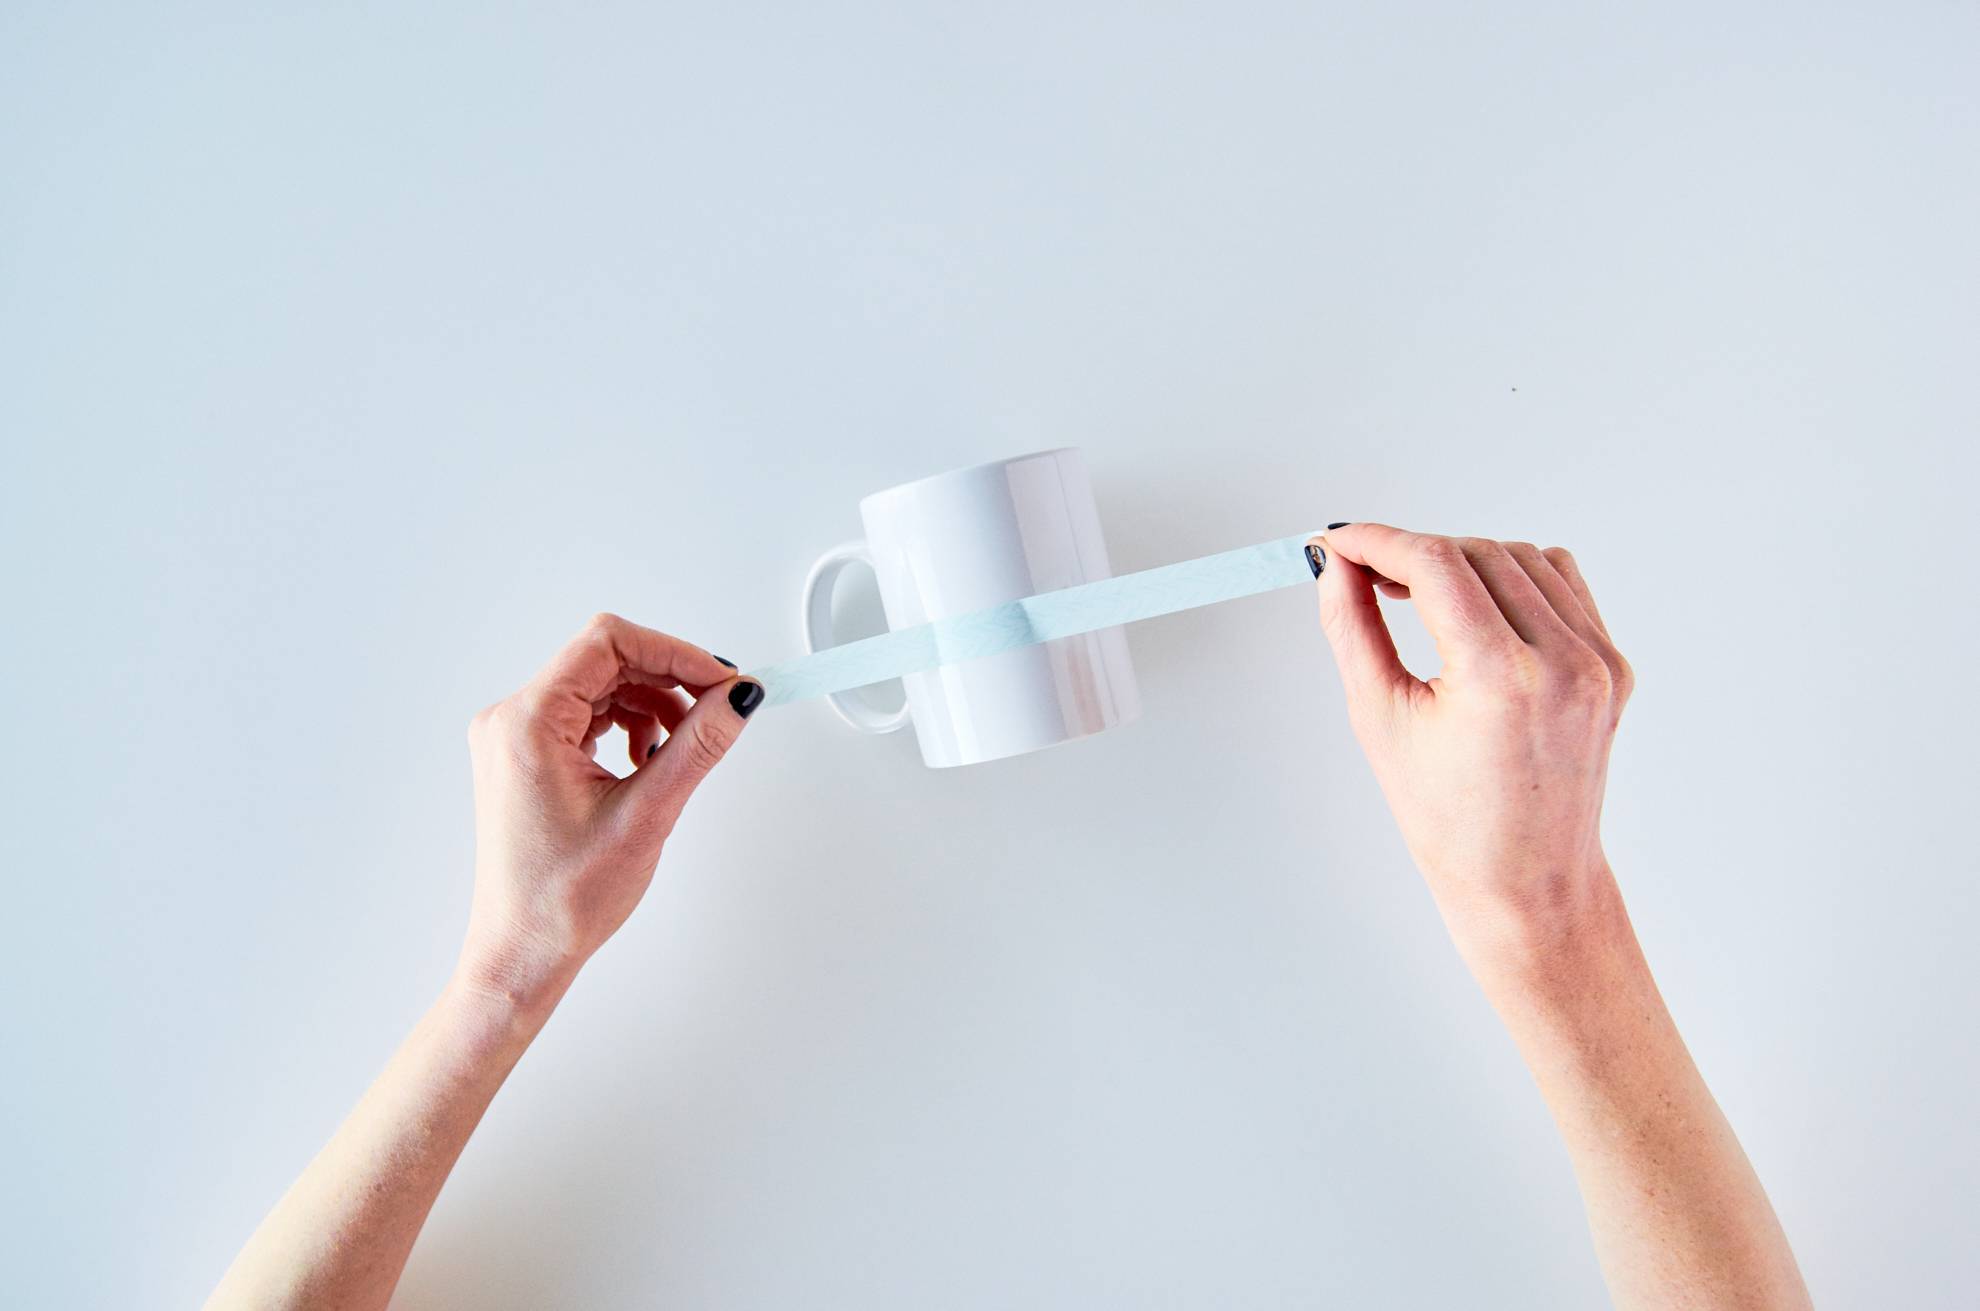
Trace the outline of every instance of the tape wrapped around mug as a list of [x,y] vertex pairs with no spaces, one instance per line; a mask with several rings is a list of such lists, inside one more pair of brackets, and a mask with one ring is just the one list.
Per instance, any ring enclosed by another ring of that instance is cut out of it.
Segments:
[[843,644],[749,672],[766,689],[765,705],[777,705],[847,691],[942,666],[1304,583],[1314,578],[1303,548],[1313,534],[1303,534],[1015,600],[981,610]]

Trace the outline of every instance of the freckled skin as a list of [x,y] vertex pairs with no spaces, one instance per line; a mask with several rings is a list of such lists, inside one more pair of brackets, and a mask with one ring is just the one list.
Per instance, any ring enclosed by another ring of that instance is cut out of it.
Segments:
[[[475,783],[476,875],[466,943],[450,982],[349,1117],[250,1239],[207,1304],[223,1308],[385,1307],[431,1205],[484,1110],[584,964],[632,911],[650,884],[661,849],[689,796],[734,743],[762,695],[760,684],[735,678],[733,665],[689,644],[606,614],[596,617],[527,687],[476,715],[468,736]],[[615,725],[625,730],[633,774],[620,779],[594,759],[598,738]]]
[[[1352,725],[1458,948],[1508,1027],[1553,1114],[1576,1171],[1604,1271],[1618,1307],[1806,1307],[1807,1294],[1763,1189],[1679,1039],[1636,942],[1598,832],[1609,750],[1633,681],[1571,556],[1518,543],[1434,537],[1372,524],[1337,524],[1309,549],[1324,626],[1345,686]],[[584,963],[637,906],[686,799],[734,743],[763,691],[709,652],[610,616],[599,616],[524,689],[477,716],[469,734],[475,782],[476,876],[467,936],[453,979],[343,1125],[256,1231],[212,1296],[209,1307],[385,1307],[434,1198],[486,1107]],[[1438,643],[1444,672],[1425,683],[1398,663],[1377,594],[1415,604]],[[625,729],[634,773],[621,780],[593,759],[597,738],[615,724]]]
[[[1328,567],[1317,575],[1322,625],[1336,658],[1355,732],[1458,949],[1507,1026],[1548,1102],[1577,1174],[1599,1257],[1618,1307],[1804,1307],[1810,1304],[1790,1248],[1757,1177],[1684,1047],[1636,941],[1599,833],[1610,749],[1634,681],[1571,554],[1524,544],[1410,533],[1379,524],[1345,524],[1323,537]],[[1444,670],[1426,683],[1402,667],[1381,612],[1377,593],[1412,601],[1436,641]]]

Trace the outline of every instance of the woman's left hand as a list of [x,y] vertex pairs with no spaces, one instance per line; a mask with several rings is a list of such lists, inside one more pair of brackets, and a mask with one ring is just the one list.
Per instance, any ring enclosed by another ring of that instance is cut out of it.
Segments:
[[[648,888],[664,843],[693,790],[729,750],[764,695],[760,684],[736,677],[733,666],[699,647],[608,614],[597,615],[525,688],[475,715],[469,734],[475,786],[477,856],[473,910],[459,973],[462,984],[526,1004],[558,997],[585,960],[625,921]],[[635,772],[622,780],[594,760],[597,738],[614,724],[625,730]]]

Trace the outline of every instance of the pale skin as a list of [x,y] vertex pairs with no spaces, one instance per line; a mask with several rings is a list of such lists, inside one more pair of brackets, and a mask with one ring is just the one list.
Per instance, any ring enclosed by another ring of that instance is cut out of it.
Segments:
[[[1318,542],[1328,564],[1319,580],[1321,619],[1344,684],[1351,723],[1459,952],[1504,1022],[1539,1086],[1570,1154],[1603,1272],[1617,1307],[1788,1308],[1811,1304],[1791,1251],[1762,1186],[1678,1034],[1635,938],[1598,831],[1611,744],[1634,681],[1571,554],[1476,538],[1450,539],[1362,523],[1339,527]],[[1425,683],[1402,666],[1376,598],[1377,588],[1412,601],[1437,645],[1443,669]]]
[[[1792,1254],[1760,1183],[1679,1037],[1636,941],[1598,831],[1610,746],[1634,679],[1566,551],[1355,524],[1315,540],[1321,620],[1346,689],[1350,721],[1460,954],[1505,1023],[1554,1117],[1577,1176],[1602,1269],[1619,1308],[1790,1308],[1810,1305]],[[740,735],[759,690],[705,650],[610,616],[599,616],[525,688],[476,717],[471,731],[478,856],[470,926],[453,978],[342,1126],[259,1227],[210,1298],[208,1307],[385,1307],[427,1214],[480,1116],[583,965],[637,906],[686,799]],[[1413,603],[1437,643],[1443,669],[1426,683],[1400,664],[1376,591]],[[619,780],[594,760],[596,739],[615,722],[626,730],[635,772]]]

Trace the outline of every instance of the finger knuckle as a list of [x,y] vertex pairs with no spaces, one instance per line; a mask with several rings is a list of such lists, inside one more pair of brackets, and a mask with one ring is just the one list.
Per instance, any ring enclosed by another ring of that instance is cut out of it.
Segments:
[[1504,548],[1494,539],[1472,536],[1457,539],[1457,547],[1462,554],[1471,559],[1499,554]]
[[484,740],[499,731],[509,702],[505,700],[488,704],[475,713],[469,721],[468,731],[470,743]]
[[1633,692],[1636,685],[1636,675],[1632,664],[1617,651],[1613,655],[1614,666],[1613,677],[1615,695],[1619,701],[1626,701]]
[[1527,707],[1537,699],[1544,680],[1542,667],[1529,649],[1518,643],[1481,644],[1473,658],[1480,670],[1487,676],[1493,699],[1499,705],[1515,709]]
[[1579,703],[1608,703],[1612,692],[1612,676],[1607,662],[1591,649],[1583,654],[1564,661],[1558,671],[1556,682],[1567,699]]
[[1339,641],[1347,632],[1348,613],[1346,603],[1334,594],[1330,593],[1323,597],[1320,606],[1320,615],[1323,631],[1330,641]]
[[729,736],[705,718],[693,722],[684,729],[680,746],[684,754],[684,763],[690,771],[696,774],[706,773],[725,756],[729,743]]
[[511,729],[541,722],[548,718],[553,708],[553,699],[557,694],[544,687],[532,686],[518,693],[498,708],[499,722]]
[[1512,541],[1503,544],[1503,548],[1507,553],[1520,560],[1529,561],[1540,558],[1541,554],[1539,550],[1533,543],[1524,541]]
[[1575,558],[1567,548],[1555,546],[1543,549],[1540,554],[1550,563],[1558,568],[1571,569],[1575,568]]
[[1442,568],[1452,566],[1461,560],[1463,553],[1458,543],[1451,538],[1425,535],[1417,539],[1413,544],[1414,553],[1417,559],[1433,567]]

